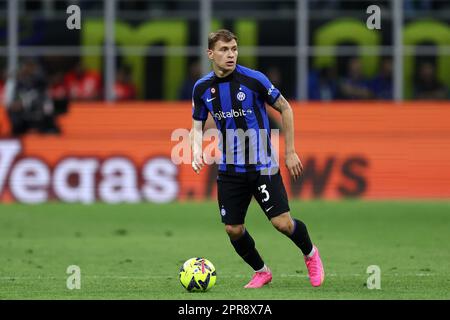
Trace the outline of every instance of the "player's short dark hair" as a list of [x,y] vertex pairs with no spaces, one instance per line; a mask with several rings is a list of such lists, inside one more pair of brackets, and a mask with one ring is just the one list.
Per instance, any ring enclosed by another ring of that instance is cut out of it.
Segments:
[[213,49],[215,45],[216,42],[220,41],[229,42],[235,39],[237,43],[237,37],[230,31],[226,29],[221,29],[214,32],[210,33],[208,37],[208,49]]

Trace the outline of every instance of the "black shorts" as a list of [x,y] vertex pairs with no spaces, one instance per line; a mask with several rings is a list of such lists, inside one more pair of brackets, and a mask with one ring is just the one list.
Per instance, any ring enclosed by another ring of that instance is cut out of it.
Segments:
[[219,212],[223,223],[229,225],[244,224],[245,217],[253,195],[264,212],[269,220],[283,213],[290,211],[289,207],[287,194],[279,171],[273,175],[261,175],[259,171],[254,172],[240,173],[223,173],[219,172],[217,179]]

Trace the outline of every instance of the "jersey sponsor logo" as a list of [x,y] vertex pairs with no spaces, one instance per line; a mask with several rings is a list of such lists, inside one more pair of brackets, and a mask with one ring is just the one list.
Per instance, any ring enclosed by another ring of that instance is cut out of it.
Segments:
[[246,97],[245,93],[241,91],[237,93],[236,98],[240,101],[244,101]]
[[248,110],[241,109],[237,110],[233,109],[233,110],[225,112],[222,111],[214,113],[213,115],[215,119],[219,121],[223,119],[230,118],[236,118],[244,116],[244,117],[248,115],[253,113],[252,109],[246,109]]

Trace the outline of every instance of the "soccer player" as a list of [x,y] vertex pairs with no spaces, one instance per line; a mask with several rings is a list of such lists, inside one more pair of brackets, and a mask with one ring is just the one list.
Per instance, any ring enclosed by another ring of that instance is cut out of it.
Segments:
[[[288,102],[262,73],[237,64],[238,50],[237,37],[230,31],[222,29],[209,35],[207,55],[212,62],[213,71],[197,81],[193,89],[192,108],[193,125],[191,144],[193,152],[192,169],[198,174],[204,165],[201,137],[209,112],[213,118],[221,137],[222,160],[219,164],[217,181],[219,211],[232,245],[245,262],[251,266],[255,272],[251,280],[244,288],[259,288],[272,281],[272,273],[257,251],[254,240],[244,225],[247,210],[253,195],[275,228],[293,241],[303,253],[311,284],[316,287],[324,282],[324,271],[317,247],[312,244],[305,223],[291,217],[287,194],[279,171],[278,164],[274,161],[270,143],[270,129],[265,102],[281,113],[286,147],[286,165],[290,174],[295,180],[299,178],[303,170],[301,162],[295,150],[293,112]],[[252,130],[257,135],[247,134],[243,138],[233,134],[238,131],[246,133]]]

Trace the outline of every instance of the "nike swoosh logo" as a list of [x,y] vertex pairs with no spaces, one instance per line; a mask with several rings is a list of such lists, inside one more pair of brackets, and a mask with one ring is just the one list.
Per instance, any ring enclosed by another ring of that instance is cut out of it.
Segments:
[[274,206],[269,207],[267,210],[266,208],[266,212],[270,211]]
[[214,100],[215,99],[217,98],[215,97],[210,99],[207,98],[207,102],[210,102]]

